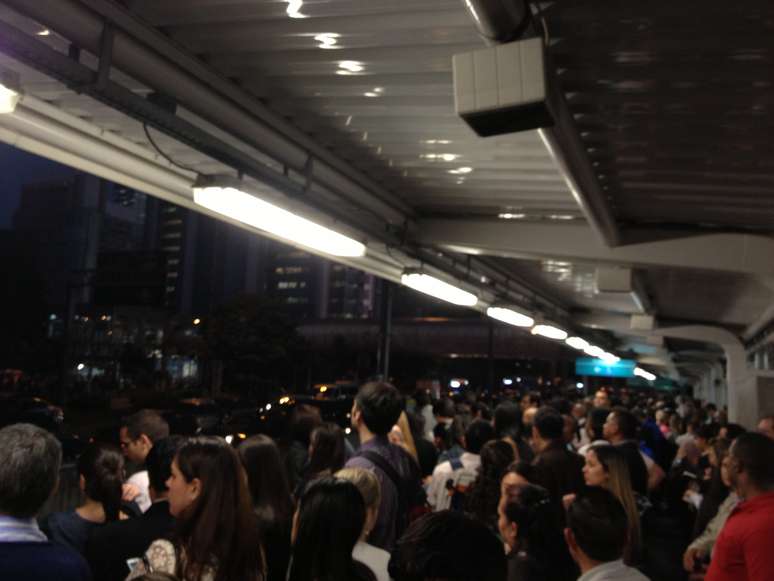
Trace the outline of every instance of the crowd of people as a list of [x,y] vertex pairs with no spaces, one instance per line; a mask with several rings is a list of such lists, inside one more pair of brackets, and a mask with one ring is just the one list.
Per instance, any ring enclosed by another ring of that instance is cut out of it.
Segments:
[[433,400],[424,390],[406,397],[388,382],[371,382],[359,389],[351,411],[352,440],[337,424],[323,422],[317,409],[298,405],[283,436],[254,435],[233,446],[220,437],[182,437],[172,434],[162,416],[145,409],[125,419],[117,445],[93,442],[82,452],[77,464],[82,501],[79,507],[39,517],[43,506],[58,486],[62,447],[52,434],[26,423],[0,429],[0,580],[114,581],[128,579],[202,581],[556,581],[772,581],[774,571],[774,416],[764,416],[754,431],[726,421],[724,410],[686,396],[660,396],[625,390],[600,389],[592,395],[545,390],[518,394],[465,394]]

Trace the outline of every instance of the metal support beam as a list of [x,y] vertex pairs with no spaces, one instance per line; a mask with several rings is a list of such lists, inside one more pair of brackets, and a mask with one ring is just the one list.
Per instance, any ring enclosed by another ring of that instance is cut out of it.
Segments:
[[98,90],[104,90],[108,84],[112,62],[112,56],[114,40],[114,30],[112,24],[105,22],[100,43],[99,62],[97,76],[95,85]]
[[610,248],[603,245],[587,226],[480,221],[444,220],[420,220],[411,234],[418,244],[441,247],[468,254],[534,259],[549,259],[592,264],[614,264],[635,267],[659,266],[762,275],[774,275],[774,238],[748,234],[710,234],[681,239],[650,242]]
[[394,290],[394,284],[386,280],[382,282],[382,293],[380,303],[380,318],[379,341],[377,356],[377,374],[381,375],[385,381],[389,381],[390,358],[391,350],[392,320],[392,310]]
[[487,378],[487,388],[490,393],[493,393],[495,388],[495,371],[494,366],[495,362],[494,355],[495,349],[494,344],[495,338],[494,321],[490,318],[488,318],[488,339]]

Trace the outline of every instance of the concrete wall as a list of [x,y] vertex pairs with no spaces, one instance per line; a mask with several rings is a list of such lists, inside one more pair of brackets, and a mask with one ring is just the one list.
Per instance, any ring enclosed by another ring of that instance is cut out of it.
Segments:
[[765,413],[771,413],[774,409],[774,372],[759,372],[751,375],[744,383],[740,392],[736,394],[737,414],[736,418],[732,420],[748,429],[755,429],[760,418]]

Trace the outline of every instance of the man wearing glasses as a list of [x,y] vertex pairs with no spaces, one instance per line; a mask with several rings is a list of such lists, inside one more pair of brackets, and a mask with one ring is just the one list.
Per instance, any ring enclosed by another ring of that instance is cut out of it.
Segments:
[[149,477],[144,465],[148,454],[156,441],[160,440],[169,436],[169,427],[167,423],[157,412],[150,410],[141,410],[126,418],[120,430],[120,444],[122,452],[128,461],[141,468],[129,478],[124,486],[124,500],[128,502],[134,501],[143,513],[151,506],[151,500],[149,494]]

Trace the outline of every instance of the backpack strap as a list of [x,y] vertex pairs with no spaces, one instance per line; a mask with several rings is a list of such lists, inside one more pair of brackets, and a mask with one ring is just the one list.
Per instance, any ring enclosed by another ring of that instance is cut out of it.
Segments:
[[380,454],[372,450],[368,450],[361,453],[360,456],[368,460],[381,470],[392,482],[395,486],[399,496],[402,496],[403,480],[396,469]]
[[452,470],[455,471],[465,468],[462,462],[460,457],[456,457],[449,460]]

